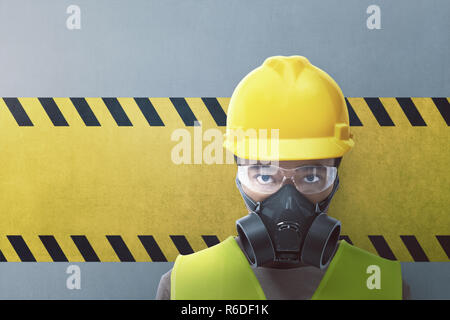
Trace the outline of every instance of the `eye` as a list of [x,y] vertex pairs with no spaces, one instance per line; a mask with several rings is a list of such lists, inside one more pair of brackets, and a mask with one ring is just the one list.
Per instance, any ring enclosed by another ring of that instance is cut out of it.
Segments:
[[320,177],[316,175],[312,174],[311,174],[304,176],[304,181],[307,183],[315,183],[319,181],[320,179]]
[[274,180],[272,176],[270,175],[258,175],[256,178],[258,183],[263,184],[268,184],[274,182]]

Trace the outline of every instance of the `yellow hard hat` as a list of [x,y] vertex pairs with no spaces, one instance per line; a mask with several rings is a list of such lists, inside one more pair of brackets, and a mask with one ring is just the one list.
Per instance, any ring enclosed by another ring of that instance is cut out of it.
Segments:
[[[233,92],[228,109],[224,147],[239,158],[259,160],[300,160],[334,158],[341,157],[353,147],[354,143],[350,132],[348,112],[343,94],[336,82],[324,71],[312,65],[304,56],[274,56],[266,59],[262,65],[252,71],[242,79]],[[262,138],[268,141],[272,129],[278,129],[278,149],[264,152],[247,146],[255,142],[261,143]],[[250,135],[236,139],[236,131],[246,132],[249,128],[259,133],[261,128],[269,133],[265,138],[262,134],[256,138]]]

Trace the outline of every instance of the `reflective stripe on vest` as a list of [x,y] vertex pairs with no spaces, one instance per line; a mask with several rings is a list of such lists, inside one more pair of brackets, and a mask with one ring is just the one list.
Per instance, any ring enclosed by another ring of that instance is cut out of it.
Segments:
[[[225,240],[215,246],[187,255],[178,255],[171,273],[171,300],[266,300],[265,295],[247,259],[232,235]],[[325,274],[312,298],[316,299],[402,299],[402,292],[401,266],[399,262],[387,260],[351,245],[341,240],[338,249]]]

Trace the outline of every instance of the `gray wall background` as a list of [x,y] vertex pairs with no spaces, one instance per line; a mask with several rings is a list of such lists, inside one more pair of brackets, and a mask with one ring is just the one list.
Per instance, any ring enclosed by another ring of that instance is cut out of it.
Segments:
[[[0,80],[0,91],[3,96],[149,96],[156,97],[179,96],[230,96],[235,86],[242,77],[270,55],[304,55],[335,78],[346,96],[441,96],[449,95],[450,43],[450,2],[445,0],[282,0],[196,0],[122,1],[0,0]],[[372,4],[380,5],[382,30],[369,30],[366,26],[366,8]],[[71,3],[81,7],[81,30],[68,30],[65,23],[68,16],[66,9]]]
[[[116,263],[112,262],[96,263],[23,263],[10,262],[0,264],[0,299],[154,299],[159,281],[161,275],[168,271],[173,266],[172,262],[156,262],[152,263],[138,262],[126,262]],[[402,278],[411,286],[411,299],[450,299],[450,291],[448,287],[450,280],[449,262],[436,262],[432,263],[402,263]],[[67,289],[66,281],[69,276],[66,272],[69,265],[76,265],[80,267],[81,289]]]
[[[157,97],[180,96],[188,97],[229,96],[241,78],[271,55],[304,55],[314,64],[325,70],[338,82],[346,96],[450,96],[450,18],[450,2],[443,0],[370,0],[282,0],[198,0],[122,1],[0,0],[0,96],[50,96],[54,97],[77,96],[144,96]],[[82,290],[69,290],[65,287],[67,263],[6,263],[0,265],[0,298],[101,298],[153,299],[160,277],[173,263],[77,263],[82,269]],[[411,285],[413,298],[450,298],[450,263],[403,263],[404,277]],[[81,30],[67,30],[66,25],[66,9],[71,3],[81,7]],[[372,3],[381,7],[381,30],[369,30],[366,26],[366,9]]]

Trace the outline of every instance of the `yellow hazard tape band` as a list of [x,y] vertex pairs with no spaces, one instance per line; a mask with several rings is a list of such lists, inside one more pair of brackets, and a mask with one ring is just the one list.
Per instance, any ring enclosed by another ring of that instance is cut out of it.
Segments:
[[[235,221],[245,215],[247,211],[235,183],[236,168],[234,163],[209,161],[206,156],[213,154],[218,159],[227,157],[219,140],[224,136],[229,97],[183,98],[111,97],[45,98],[0,98],[0,261],[174,261],[178,254],[199,251],[235,233]],[[355,146],[343,159],[339,168],[340,186],[327,213],[342,222],[343,232],[356,246],[387,258],[402,261],[449,261],[449,216],[447,210],[450,206],[448,167],[450,161],[449,134],[450,107],[448,98],[386,97],[346,97]],[[181,151],[183,157],[175,161],[173,155]]]
[[[372,114],[380,126],[395,126],[395,124],[384,106],[382,101],[377,97],[359,98],[364,100]],[[426,126],[427,124],[421,115],[414,102],[411,97],[397,97],[395,99],[409,122],[413,126]],[[11,114],[19,126],[34,126],[33,121],[28,115],[19,99],[14,97],[3,98],[3,99]],[[86,99],[81,97],[70,98],[71,102],[86,126],[101,126],[101,125]],[[37,98],[54,126],[69,126],[69,124],[54,99],[55,98]],[[109,97],[102,98],[102,100],[106,107],[118,126],[133,126],[133,125],[117,98]],[[164,126],[164,124],[152,103],[150,98],[133,98],[146,120],[149,126]],[[193,126],[197,119],[190,107],[185,98],[169,98],[178,114],[186,126]],[[203,97],[202,100],[208,111],[218,126],[226,126],[226,115],[217,99],[213,97]],[[447,98],[443,97],[435,97],[431,99],[447,125],[450,125],[450,106]],[[349,113],[351,126],[362,126],[363,124],[352,106],[350,100],[356,98],[346,98],[347,105]]]

